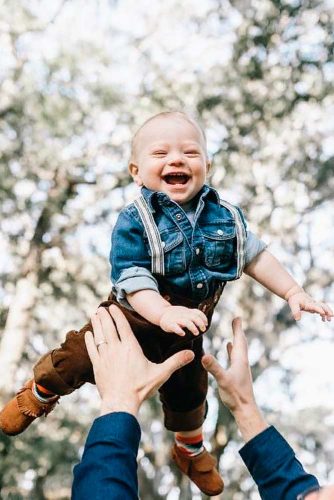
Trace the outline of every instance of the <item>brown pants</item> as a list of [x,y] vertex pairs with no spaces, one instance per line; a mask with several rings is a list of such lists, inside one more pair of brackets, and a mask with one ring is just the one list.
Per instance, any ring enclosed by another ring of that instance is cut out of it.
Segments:
[[[107,307],[112,304],[118,305],[125,315],[146,357],[153,362],[160,363],[173,354],[184,349],[191,349],[195,354],[194,360],[189,364],[175,372],[165,384],[159,390],[164,412],[166,428],[173,431],[186,431],[193,430],[201,426],[204,421],[206,413],[206,398],[208,382],[207,373],[202,367],[201,358],[203,354],[202,341],[202,336],[195,337],[187,330],[185,338],[162,331],[159,327],[150,323],[136,313],[119,305],[112,293],[106,301],[101,303],[100,307]],[[69,394],[86,382],[95,383],[92,366],[85,346],[84,335],[87,330],[93,331],[90,322],[78,331],[73,330],[68,332],[65,340],[61,347],[45,354],[37,363],[34,368],[35,381],[47,389],[59,395]],[[172,295],[162,295],[172,304],[201,309],[206,315],[210,324],[214,308],[222,292],[222,287],[217,290],[215,296],[205,300],[199,304],[189,299]]]

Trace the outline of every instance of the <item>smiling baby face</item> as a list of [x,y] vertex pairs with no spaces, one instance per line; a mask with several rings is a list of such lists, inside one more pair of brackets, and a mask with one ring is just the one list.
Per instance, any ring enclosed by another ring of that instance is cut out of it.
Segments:
[[205,182],[207,172],[209,167],[204,134],[198,125],[184,114],[179,112],[171,112],[157,115],[145,122],[134,137],[132,151],[132,157],[129,169],[134,181],[140,186],[144,186],[154,191],[164,192],[174,201],[181,205],[190,201],[200,190]]

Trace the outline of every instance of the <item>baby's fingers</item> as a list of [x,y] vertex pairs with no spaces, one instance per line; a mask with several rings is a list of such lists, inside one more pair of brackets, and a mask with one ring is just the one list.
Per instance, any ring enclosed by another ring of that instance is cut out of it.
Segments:
[[185,336],[185,332],[177,323],[173,323],[171,326],[170,332],[173,333],[174,333],[180,336]]
[[208,322],[207,321],[205,322],[202,317],[196,316],[192,318],[192,320],[195,324],[201,331],[201,332],[205,332],[207,329]]
[[322,306],[325,312],[325,318],[323,318],[323,322],[324,321],[327,319],[327,321],[331,321],[331,317],[332,318],[334,314],[333,311],[330,306],[325,303],[321,303]]
[[201,310],[197,309],[192,309],[192,311],[196,312],[197,316],[201,318],[206,326],[207,324],[208,326],[208,320],[206,315]]
[[199,331],[196,325],[194,320],[192,319],[183,318],[181,323],[180,321],[181,326],[187,328],[192,334],[196,336],[199,335]]
[[192,321],[199,327],[202,332],[205,332],[208,326],[208,320],[205,314],[201,311],[197,309],[193,309],[191,310],[192,316]]
[[320,304],[316,302],[309,302],[301,306],[303,310],[308,311],[306,312],[318,313],[323,319],[324,320],[326,318],[327,314],[323,306]]

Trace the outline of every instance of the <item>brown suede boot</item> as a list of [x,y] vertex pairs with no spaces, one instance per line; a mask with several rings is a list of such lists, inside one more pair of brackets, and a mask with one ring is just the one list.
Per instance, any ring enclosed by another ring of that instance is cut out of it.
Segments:
[[205,449],[198,455],[194,457],[188,457],[181,452],[175,444],[174,444],[171,455],[173,460],[182,472],[188,476],[198,487],[202,492],[209,496],[219,495],[224,490],[224,483],[216,467],[217,463],[216,459],[210,455],[208,451]]
[[15,397],[8,402],[0,413],[0,428],[6,435],[16,435],[22,432],[38,417],[49,414],[54,408],[59,398],[59,396],[52,397],[49,402],[44,403],[38,400],[32,391],[34,381],[30,379],[18,392]]

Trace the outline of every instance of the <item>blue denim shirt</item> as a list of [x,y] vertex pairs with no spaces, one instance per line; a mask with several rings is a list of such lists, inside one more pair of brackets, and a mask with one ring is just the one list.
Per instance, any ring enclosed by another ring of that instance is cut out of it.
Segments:
[[[191,222],[182,207],[168,197],[165,193],[152,191],[142,187],[142,193],[151,211],[163,242],[165,275],[152,274],[149,242],[142,222],[134,203],[129,204],[120,213],[112,234],[112,244],[110,258],[112,269],[111,277],[114,291],[119,302],[126,307],[130,308],[125,295],[144,289],[150,289],[159,292],[160,288],[171,288],[179,295],[186,294],[199,302],[214,294],[220,283],[237,279],[237,249],[236,226],[233,216],[229,210],[220,204],[219,194],[205,184],[197,196],[197,206],[193,222]],[[250,232],[247,232],[245,265],[249,264],[256,256],[266,248],[266,244]],[[240,208],[235,207],[239,212],[245,228],[246,223]]]

